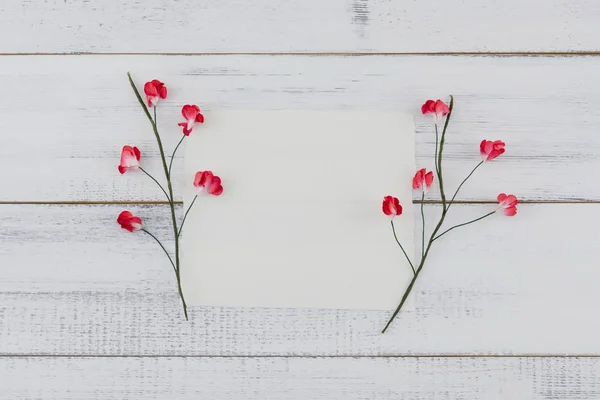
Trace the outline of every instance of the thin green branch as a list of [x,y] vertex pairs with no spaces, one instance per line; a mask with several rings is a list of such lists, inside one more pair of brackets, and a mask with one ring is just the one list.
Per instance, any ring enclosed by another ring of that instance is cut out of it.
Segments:
[[180,236],[185,222],[188,214],[195,202],[198,197],[198,195],[195,195],[190,205],[186,211],[183,218],[182,222],[179,229],[178,235]]
[[440,141],[439,151],[438,158],[438,181],[442,200],[443,212],[446,212],[446,198],[443,185],[442,162],[442,155],[443,149],[445,142],[445,137],[447,129],[451,116],[453,109],[453,97],[454,96],[450,95],[450,99],[449,112],[446,117],[446,119],[442,133]]
[[446,203],[446,199],[443,184],[442,161],[446,130],[453,110],[453,96],[450,94],[450,101],[449,110],[442,134],[438,156],[438,162],[439,174],[438,179],[443,208],[441,216],[439,221],[431,235],[424,253],[414,275],[405,292],[399,304],[395,310],[382,331],[382,333],[385,333],[402,308],[412,289],[420,273],[423,268],[433,242],[433,240],[443,224],[447,213]]
[[164,252],[167,256],[174,270],[176,274],[177,273],[175,265],[170,255],[166,249],[160,241],[160,240],[156,238],[153,234],[146,230],[147,229],[142,228],[141,230],[153,238],[160,246]]
[[436,173],[437,178],[439,179],[439,175],[440,175],[439,171],[438,160],[438,144],[439,138],[438,131],[437,120],[434,125],[435,127],[435,156],[434,160]]
[[[420,205],[422,221],[422,247],[421,256],[422,258],[424,254],[425,238],[425,226],[424,207],[424,201],[425,191],[423,190],[422,194],[421,205]],[[425,183],[422,184],[425,186]]]
[[182,135],[182,137],[176,146],[171,156],[171,157],[168,169],[169,175],[170,177],[171,173],[171,170],[174,158],[177,151],[186,136],[184,135]]
[[150,174],[144,169],[141,167],[138,168],[143,172],[155,182],[160,188],[163,192],[167,198],[168,201],[171,202],[171,200],[169,196],[161,184]]
[[446,234],[454,229],[471,224],[478,221],[495,214],[496,211],[493,211],[480,217],[467,222],[456,225],[448,229],[442,233],[434,237],[432,241],[434,241]]
[[394,220],[390,221],[391,224],[394,237],[398,245],[402,251],[412,270],[414,275],[416,273],[415,269],[409,257],[398,239],[396,233],[393,221]]
[[[179,243],[177,223],[175,212],[175,210],[172,185],[166,160],[164,150],[158,129],[155,121],[150,114],[129,72],[127,74],[131,86],[139,103],[151,124],[158,145],[165,176],[167,180],[168,188],[168,195],[171,214],[172,224],[175,242],[175,256],[176,274],[179,294],[182,301],[185,318],[188,320],[187,307],[184,297],[181,284],[180,271]],[[154,105],[154,113],[156,117],[156,108]]]
[[461,183],[458,187],[449,203],[446,211],[448,211],[457,195],[459,191],[464,184],[473,174],[484,162],[484,161],[479,162],[475,167]]

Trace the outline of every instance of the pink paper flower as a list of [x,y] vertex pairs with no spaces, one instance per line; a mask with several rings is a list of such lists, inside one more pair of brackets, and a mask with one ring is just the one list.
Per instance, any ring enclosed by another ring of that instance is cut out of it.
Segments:
[[392,217],[402,215],[402,206],[400,205],[399,200],[395,197],[389,195],[384,197],[382,205],[382,210],[384,214]]
[[505,143],[499,140],[493,141],[483,140],[480,145],[480,151],[483,161],[490,161],[496,158],[505,152]]
[[413,189],[421,189],[424,193],[429,189],[433,181],[434,177],[432,171],[427,172],[425,168],[418,170],[413,179],[412,184]]
[[160,99],[165,99],[167,96],[167,89],[165,85],[160,81],[156,79],[145,83],[144,87],[144,91],[146,95],[148,107],[152,107],[157,105]]
[[421,109],[423,115],[432,114],[436,122],[441,119],[449,113],[449,107],[442,101],[438,99],[437,101],[432,100],[428,100],[423,104]]
[[130,232],[133,232],[142,229],[142,221],[139,217],[135,216],[129,211],[123,211],[118,215],[117,221],[122,228]]
[[122,148],[120,164],[118,167],[119,173],[123,174],[129,169],[136,169],[139,167],[140,163],[141,154],[138,148],[127,145]]
[[184,105],[182,109],[182,114],[186,121],[178,124],[178,126],[183,126],[183,134],[187,136],[192,132],[193,128],[196,123],[204,123],[204,117],[200,112],[200,108],[196,105]]
[[516,205],[518,204],[518,199],[513,195],[507,195],[503,193],[500,193],[497,198],[499,203],[498,210],[502,210],[506,216],[512,216],[516,215],[517,211]]
[[217,196],[221,195],[223,191],[223,187],[221,183],[221,179],[210,171],[198,171],[195,176],[194,185],[198,190],[199,193],[204,191],[209,194]]

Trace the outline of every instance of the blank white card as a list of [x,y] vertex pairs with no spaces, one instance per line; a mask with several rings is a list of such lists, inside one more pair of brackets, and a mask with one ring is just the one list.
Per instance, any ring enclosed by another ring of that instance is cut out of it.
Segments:
[[414,254],[414,230],[411,183],[414,172],[414,126],[412,115],[394,112],[268,111],[218,111],[205,113],[205,124],[197,124],[186,143],[184,184],[184,210],[196,194],[192,183],[196,172],[209,170],[221,178],[224,189],[222,196],[200,195],[188,216],[183,230],[181,274],[184,292],[188,305],[365,309],[393,309],[399,301],[411,276],[411,270],[393,237],[389,218],[382,213],[382,199],[389,194],[398,197],[404,207],[403,214],[394,220],[398,236],[410,256]]

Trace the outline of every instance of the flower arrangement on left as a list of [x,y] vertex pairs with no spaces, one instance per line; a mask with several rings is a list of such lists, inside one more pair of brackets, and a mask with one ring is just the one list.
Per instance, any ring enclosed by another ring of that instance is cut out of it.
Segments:
[[[160,182],[141,166],[141,152],[137,147],[127,145],[123,147],[118,171],[122,174],[130,170],[140,170],[158,185],[166,197],[169,204],[175,245],[174,257],[168,252],[160,240],[143,226],[141,218],[126,210],[120,213],[117,219],[118,224],[124,229],[130,232],[142,231],[157,242],[168,258],[172,266],[177,280],[178,292],[182,302],[185,319],[188,320],[187,307],[182,289],[180,270],[180,254],[179,241],[186,218],[200,193],[217,196],[221,195],[223,191],[222,180],[211,171],[197,171],[193,183],[198,192],[186,211],[180,224],[178,225],[176,215],[171,171],[174,157],[185,138],[191,134],[196,123],[204,123],[204,117],[197,105],[184,105],[181,112],[185,120],[177,125],[183,127],[183,135],[172,152],[168,165],[157,124],[157,105],[167,97],[167,88],[160,80],[153,80],[145,83],[144,88],[146,99],[146,104],[134,83],[130,73],[127,73],[129,82],[142,108],[152,127],[157,143],[167,184],[167,191]],[[152,115],[148,109],[152,109]]]

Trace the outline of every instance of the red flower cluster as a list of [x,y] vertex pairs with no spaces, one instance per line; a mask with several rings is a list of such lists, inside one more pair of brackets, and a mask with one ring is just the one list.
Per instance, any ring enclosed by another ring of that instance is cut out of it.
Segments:
[[487,140],[483,140],[480,145],[480,153],[483,161],[490,161],[496,158],[501,155],[505,152],[505,144],[502,140],[491,141]]
[[200,171],[196,173],[193,185],[198,189],[198,192],[205,192],[212,195],[218,196],[223,193],[223,188],[221,184],[221,179],[210,171]]
[[399,202],[398,198],[389,195],[385,196],[382,205],[382,209],[385,215],[392,216],[390,217],[398,216],[402,214],[402,207]]
[[118,167],[118,171],[123,174],[129,169],[135,169],[139,168],[140,164],[141,153],[137,147],[134,147],[127,145],[123,147],[121,155],[120,164]]
[[185,119],[185,122],[179,123],[178,126],[183,126],[183,135],[189,136],[192,130],[196,123],[204,123],[204,116],[200,112],[200,108],[195,105],[184,105],[182,109],[182,114]]
[[[167,87],[160,81],[156,79],[145,83],[144,90],[146,97],[145,103],[129,73],[128,75],[130,84],[139,102],[151,124],[158,144],[168,190],[164,186],[140,165],[141,153],[137,147],[127,145],[122,148],[118,171],[122,174],[129,170],[139,170],[151,178],[160,188],[168,200],[171,213],[172,226],[175,242],[175,257],[172,257],[160,240],[148,230],[142,226],[142,219],[128,211],[121,212],[117,219],[118,224],[124,229],[130,232],[141,231],[148,235],[158,243],[168,258],[175,272],[185,317],[187,319],[187,308],[181,287],[180,273],[179,240],[187,215],[201,192],[216,196],[222,195],[223,191],[222,180],[211,171],[198,171],[194,178],[193,184],[199,191],[187,209],[180,224],[177,223],[174,198],[171,179],[171,166],[176,153],[180,145],[186,137],[190,135],[195,125],[204,122],[204,118],[198,106],[187,104],[183,106],[181,112],[185,121],[177,124],[183,128],[183,135],[171,155],[169,164],[166,158],[156,121],[156,108],[160,101],[167,98]],[[154,118],[146,109],[146,105],[154,109]]]
[[131,232],[142,229],[142,221],[139,217],[135,216],[129,211],[123,211],[118,215],[117,221],[123,229],[125,229]]
[[146,95],[148,107],[152,107],[157,105],[160,99],[165,99],[167,96],[167,89],[161,81],[155,79],[149,82],[145,83],[144,87],[144,91]]
[[[381,333],[384,333],[401,309],[424,265],[433,242],[453,230],[481,220],[501,211],[507,216],[516,216],[518,200],[515,195],[500,193],[497,198],[499,204],[496,209],[480,217],[451,227],[441,232],[440,231],[443,225],[447,214],[462,186],[483,163],[494,160],[505,152],[505,143],[500,140],[493,141],[483,140],[480,144],[480,154],[482,159],[458,187],[449,201],[446,197],[443,182],[442,164],[444,143],[449,120],[451,116],[453,107],[453,98],[451,97],[450,107],[440,100],[428,100],[421,106],[422,115],[433,115],[435,124],[435,168],[441,198],[442,212],[440,219],[433,230],[429,241],[425,241],[425,233],[426,229],[424,207],[425,194],[430,188],[434,179],[434,171],[428,171],[424,168],[418,170],[412,180],[412,188],[421,191],[421,207],[422,228],[420,258],[419,263],[413,263],[396,235],[393,218],[402,214],[402,207],[398,199],[390,195],[384,197],[382,208],[384,214],[391,217],[390,223],[395,240],[411,268],[413,277],[404,294],[400,303]],[[447,118],[440,139],[438,124],[445,116]]]
[[414,177],[413,176],[412,187],[414,189],[421,189],[424,193],[429,189],[434,179],[432,171],[427,172],[425,168],[418,170]]
[[436,122],[441,119],[449,113],[449,108],[443,101],[439,100],[428,100],[422,105],[421,109],[423,116],[428,114],[433,115]]
[[503,193],[500,193],[497,198],[499,203],[498,210],[502,210],[506,216],[512,216],[516,215],[517,211],[516,205],[518,204],[518,199],[513,195],[507,195]]

